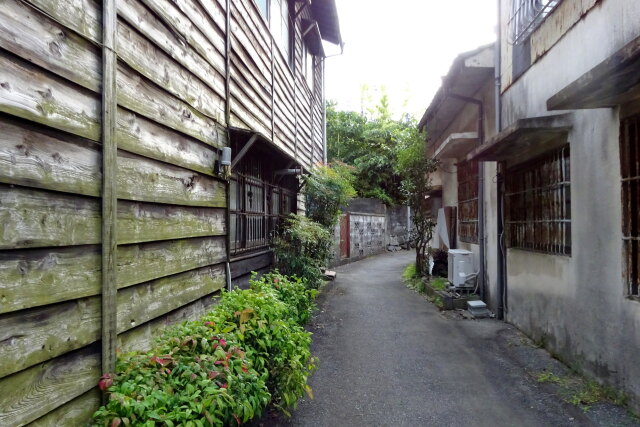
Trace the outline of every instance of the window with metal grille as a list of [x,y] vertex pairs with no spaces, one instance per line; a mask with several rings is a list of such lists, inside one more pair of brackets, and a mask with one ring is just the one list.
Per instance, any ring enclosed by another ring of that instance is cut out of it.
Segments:
[[458,192],[458,226],[459,240],[464,242],[473,243],[478,243],[478,162],[476,161],[469,161],[457,164]]
[[511,43],[518,44],[525,40],[544,20],[557,6],[563,0],[513,0],[511,16],[508,24],[511,32]]
[[571,255],[571,208],[570,181],[570,146],[566,146],[527,163],[508,170],[506,175],[505,212],[506,216],[505,225],[508,247],[561,255]]
[[268,172],[259,157],[250,157],[243,160],[231,179],[230,188],[230,210],[231,254],[236,255],[240,253],[268,247],[278,228],[282,219],[288,215],[296,211],[296,192],[268,181]]
[[620,150],[622,185],[622,228],[624,259],[624,277],[629,295],[640,296],[639,284],[640,280],[640,172],[640,114],[622,120],[620,128]]

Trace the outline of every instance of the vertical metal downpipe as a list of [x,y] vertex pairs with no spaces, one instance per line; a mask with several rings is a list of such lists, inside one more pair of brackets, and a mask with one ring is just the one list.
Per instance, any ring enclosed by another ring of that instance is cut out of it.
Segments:
[[[225,93],[226,97],[225,104],[225,118],[227,129],[228,144],[231,146],[231,136],[228,130],[230,125],[230,112],[231,108],[230,91],[230,45],[231,41],[230,24],[231,15],[230,6],[230,0],[226,0],[226,23],[225,46]],[[226,279],[226,286],[228,291],[231,291],[231,277],[230,262],[231,240],[230,203],[230,179],[227,179],[225,184],[226,200],[226,210],[225,214],[226,232],[226,263],[225,267]]]
[[[504,243],[504,211],[503,207],[504,189],[504,169],[503,164],[499,163],[497,173],[497,235],[498,239],[497,246],[497,275],[498,295],[499,297],[497,318],[503,320],[506,312],[507,291],[506,276],[506,250]],[[502,130],[501,91],[501,42],[502,38],[501,15],[501,0],[497,0],[497,39],[495,49],[495,66],[494,70],[495,84],[495,124],[496,134]]]

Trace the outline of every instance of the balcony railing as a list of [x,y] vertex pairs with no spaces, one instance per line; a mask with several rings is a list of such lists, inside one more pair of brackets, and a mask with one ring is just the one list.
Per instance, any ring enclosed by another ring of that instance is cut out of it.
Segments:
[[558,5],[563,0],[513,0],[512,5],[512,13],[509,22],[510,36],[512,44],[518,44],[527,39],[544,20]]

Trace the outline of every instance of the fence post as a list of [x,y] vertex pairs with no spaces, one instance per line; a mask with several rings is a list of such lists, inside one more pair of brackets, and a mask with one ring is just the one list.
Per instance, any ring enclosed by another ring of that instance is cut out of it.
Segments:
[[103,0],[102,80],[102,155],[103,165],[102,172],[103,176],[102,195],[102,369],[103,373],[115,372],[116,347],[117,343],[117,299],[116,262],[117,250],[116,221],[117,199],[116,184],[117,162],[117,142],[115,137],[117,102],[116,85],[117,57],[115,49],[115,40],[117,16],[116,0]]

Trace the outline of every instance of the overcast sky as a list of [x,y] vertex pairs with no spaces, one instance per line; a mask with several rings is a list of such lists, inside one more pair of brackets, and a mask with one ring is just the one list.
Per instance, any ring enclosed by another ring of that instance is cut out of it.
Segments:
[[420,117],[440,85],[441,79],[447,72],[454,58],[459,54],[495,40],[496,10],[497,0],[336,0],[345,48],[343,56],[327,58],[326,71],[327,99],[338,101],[340,109],[361,111],[361,86],[366,83],[372,90],[374,100],[378,99],[375,89],[384,86],[390,99],[392,111],[396,116],[406,111]]

